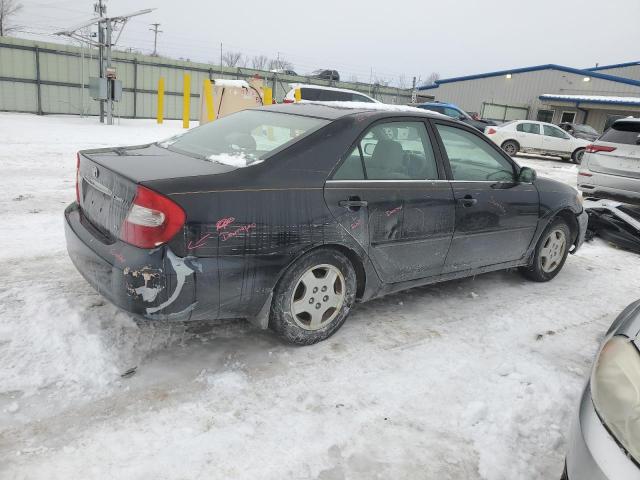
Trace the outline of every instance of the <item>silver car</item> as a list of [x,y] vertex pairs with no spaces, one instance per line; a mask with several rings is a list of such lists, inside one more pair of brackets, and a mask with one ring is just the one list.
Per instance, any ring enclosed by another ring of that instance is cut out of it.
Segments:
[[629,480],[640,479],[640,310],[640,299],[630,305],[617,317],[607,333],[593,367],[591,377],[582,394],[578,415],[574,422],[563,480]]
[[587,147],[578,172],[577,183],[578,189],[583,192],[584,196],[618,200],[623,202],[640,203],[640,118],[626,118],[615,121],[610,128],[596,141]]

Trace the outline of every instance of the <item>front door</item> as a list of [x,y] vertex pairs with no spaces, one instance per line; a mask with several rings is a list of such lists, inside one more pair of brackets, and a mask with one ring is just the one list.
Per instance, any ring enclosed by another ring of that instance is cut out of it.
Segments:
[[443,271],[445,273],[471,269],[519,260],[523,258],[533,238],[537,226],[539,213],[539,199],[537,189],[533,184],[517,182],[518,167],[492,144],[479,134],[450,124],[435,122],[442,150],[448,160],[456,207],[455,231]]
[[441,274],[453,233],[455,209],[451,186],[444,178],[444,168],[436,160],[430,137],[423,121],[401,121],[379,122],[368,128],[352,148],[325,187],[325,198],[330,209],[343,228],[366,249],[382,281],[392,283]]
[[562,154],[564,155],[572,153],[572,144],[569,135],[561,129],[552,125],[543,124],[543,150],[547,152]]

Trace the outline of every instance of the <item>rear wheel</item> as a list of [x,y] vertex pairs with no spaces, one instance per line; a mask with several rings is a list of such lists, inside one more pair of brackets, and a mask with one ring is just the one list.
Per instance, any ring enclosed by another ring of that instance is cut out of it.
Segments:
[[562,268],[566,260],[570,246],[571,231],[568,225],[564,219],[560,218],[556,218],[547,228],[541,237],[537,244],[532,264],[530,266],[521,268],[521,271],[525,277],[535,281],[542,282],[548,281],[554,278]]
[[512,157],[516,155],[519,151],[519,147],[518,143],[512,140],[508,140],[501,145],[501,147],[508,155]]
[[270,314],[270,328],[290,342],[302,345],[309,345],[328,338],[342,326],[355,300],[356,286],[356,277],[354,268],[348,258],[338,251],[323,248],[311,252],[300,259],[287,270],[276,287]]
[[574,163],[580,165],[585,151],[585,149],[584,148],[580,148],[576,150],[572,154],[571,158]]

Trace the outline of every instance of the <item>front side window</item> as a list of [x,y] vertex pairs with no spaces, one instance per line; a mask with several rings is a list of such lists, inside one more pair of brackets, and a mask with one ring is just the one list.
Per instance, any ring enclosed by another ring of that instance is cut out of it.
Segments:
[[565,139],[569,139],[569,136],[559,128],[549,125],[543,125],[544,133],[544,135],[559,138]]
[[517,125],[516,129],[521,132],[535,134],[540,134],[540,126],[539,124],[529,123],[521,123]]
[[459,128],[446,125],[436,124],[437,129],[445,149],[453,175],[453,180],[464,181],[501,181],[510,182],[514,181],[515,174],[513,165],[483,139],[478,136]]
[[353,147],[345,160],[333,176],[333,180],[355,180],[359,179],[376,180],[433,180],[438,179],[437,165],[432,147],[425,127],[422,122],[390,122],[376,124],[368,130],[357,145]]
[[328,124],[329,120],[258,110],[245,110],[208,123],[165,141],[157,144],[161,147],[205,160],[238,167],[242,167],[261,162],[277,149],[291,145],[310,133]]

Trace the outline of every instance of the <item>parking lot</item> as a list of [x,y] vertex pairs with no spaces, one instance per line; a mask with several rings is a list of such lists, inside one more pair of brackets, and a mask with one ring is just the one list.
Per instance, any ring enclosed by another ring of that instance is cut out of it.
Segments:
[[[307,348],[291,346],[241,320],[209,323],[136,323],[97,294],[75,270],[65,251],[62,210],[74,198],[75,152],[80,149],[163,139],[179,131],[178,121],[159,126],[149,120],[125,120],[107,131],[93,118],[59,117],[0,113],[0,162],[3,166],[3,187],[0,197],[0,265],[5,278],[0,287],[0,477],[5,478],[405,478],[460,479],[558,478],[561,474],[570,422],[599,341],[617,314],[638,295],[637,256],[611,247],[598,239],[584,245],[552,283],[531,283],[515,272],[500,272],[414,289],[357,306],[343,328],[328,340]],[[576,165],[541,157],[521,156],[518,161],[544,175],[575,186]]]

